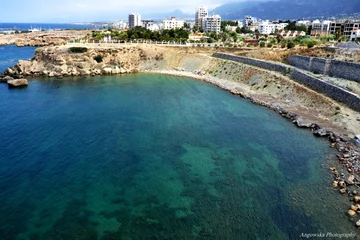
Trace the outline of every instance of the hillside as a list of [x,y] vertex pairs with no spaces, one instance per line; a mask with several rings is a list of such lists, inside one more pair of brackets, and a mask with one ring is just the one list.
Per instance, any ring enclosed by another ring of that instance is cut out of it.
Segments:
[[350,14],[360,12],[360,0],[339,1],[337,0],[282,0],[278,1],[256,2],[246,1],[248,2],[237,2],[225,4],[211,11],[221,15],[225,19],[243,19],[245,15],[249,15],[264,19],[294,19],[312,17],[326,17],[335,16],[341,14]]

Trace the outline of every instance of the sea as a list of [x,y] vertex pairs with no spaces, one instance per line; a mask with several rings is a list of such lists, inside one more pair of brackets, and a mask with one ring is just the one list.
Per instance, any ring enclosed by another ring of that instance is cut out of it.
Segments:
[[0,73],[2,73],[8,68],[14,66],[18,63],[19,60],[28,60],[32,58],[34,56],[36,48],[34,47],[18,47],[14,45],[10,45],[8,46],[0,46]]
[[[311,234],[358,234],[353,221],[346,216],[350,202],[331,187],[332,176],[328,168],[334,164],[334,151],[324,139],[314,137],[309,130],[296,128],[293,123],[266,108],[254,104],[208,83],[187,78],[155,74],[128,74],[130,75],[62,78],[30,78],[28,87],[10,90],[6,84],[0,84],[0,234],[0,239],[177,239],[300,239]],[[0,50],[0,57],[7,51],[22,53],[25,48],[14,49],[9,45]]]
[[76,29],[94,29],[95,27],[94,25],[90,24],[83,24],[63,23],[1,23],[0,21],[0,32],[10,30],[16,30],[20,31],[24,30],[24,31],[32,29],[44,30],[46,31],[51,30],[55,30]]

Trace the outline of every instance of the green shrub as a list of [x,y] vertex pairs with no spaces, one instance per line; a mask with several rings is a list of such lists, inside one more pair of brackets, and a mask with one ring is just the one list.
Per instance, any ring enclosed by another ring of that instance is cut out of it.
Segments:
[[265,47],[265,42],[263,41],[260,42],[260,47]]
[[101,55],[97,55],[92,58],[98,63],[101,63],[103,61],[103,57]]
[[289,48],[290,49],[295,47],[295,43],[293,41],[289,41],[287,44],[287,48]]
[[70,53],[82,53],[87,52],[88,49],[85,47],[70,47],[69,50]]
[[281,42],[281,48],[285,48],[286,47],[286,43],[285,42]]
[[310,41],[307,43],[307,47],[310,48],[314,47],[315,43],[314,45],[314,42]]
[[267,45],[268,48],[271,48],[273,45],[270,41]]

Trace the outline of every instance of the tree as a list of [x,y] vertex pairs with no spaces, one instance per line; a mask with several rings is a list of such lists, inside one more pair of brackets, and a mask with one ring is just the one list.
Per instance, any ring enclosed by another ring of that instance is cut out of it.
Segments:
[[223,32],[222,35],[222,41],[225,42],[226,42],[228,38],[228,34],[225,32]]
[[255,35],[256,39],[259,39],[260,35],[260,33],[258,29],[255,30]]
[[340,39],[341,35],[341,30],[339,29],[337,29],[335,33],[335,39],[338,40]]
[[236,33],[241,33],[241,28],[238,26],[236,29]]
[[193,29],[193,33],[195,33],[199,31],[199,27],[198,26],[194,26]]
[[282,36],[279,34],[277,34],[276,37],[277,42],[279,43],[283,40],[283,36]]

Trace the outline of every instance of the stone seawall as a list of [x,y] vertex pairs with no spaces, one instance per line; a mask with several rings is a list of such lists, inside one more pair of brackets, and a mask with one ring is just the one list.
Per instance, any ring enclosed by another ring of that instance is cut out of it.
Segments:
[[254,66],[272,71],[274,71],[286,74],[287,73],[289,73],[291,67],[284,64],[279,63],[271,62],[255,59],[248,58],[244,57],[221,53],[215,53],[211,56],[224,59],[238,62]]
[[[293,67],[284,64],[272,62],[266,62],[261,60],[248,58],[226,54],[220,53],[214,53],[213,57],[234,61],[250,65],[269,70],[279,72],[285,74],[289,74],[292,79],[308,87],[333,99],[346,105],[352,109],[360,112],[360,97],[340,87],[336,86],[317,78],[311,76]],[[315,65],[318,70],[324,64],[324,70],[327,63],[328,65],[327,61],[316,61]],[[300,57],[300,62],[302,66],[306,67],[306,62],[304,57]]]
[[339,101],[353,109],[360,112],[360,97],[357,95],[345,90],[345,89],[339,87],[328,83],[322,80],[309,75],[299,70],[295,69],[291,72],[291,78],[320,93],[322,93],[330,97],[335,100]]
[[343,78],[360,82],[360,74],[359,76],[360,68],[360,64],[356,63],[341,61],[337,60],[317,58],[295,55],[287,58],[287,62],[291,65],[304,70],[310,71],[316,74],[323,74],[339,78]]

